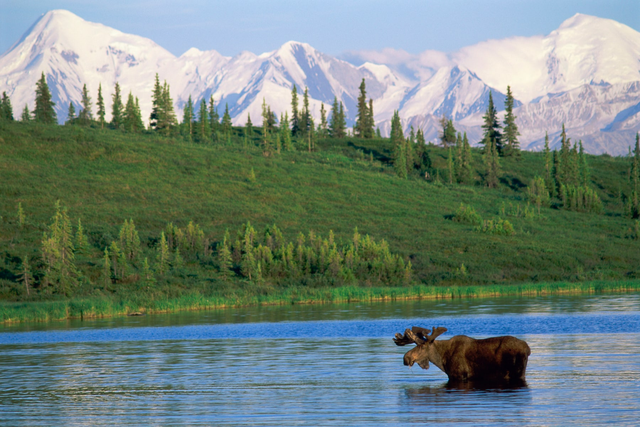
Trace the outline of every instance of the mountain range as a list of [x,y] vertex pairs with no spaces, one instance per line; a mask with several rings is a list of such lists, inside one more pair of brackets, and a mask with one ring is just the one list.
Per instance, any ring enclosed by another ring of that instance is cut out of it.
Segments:
[[289,109],[293,84],[301,91],[308,87],[311,113],[319,119],[321,102],[329,110],[335,96],[343,102],[349,123],[355,119],[359,84],[365,79],[368,97],[373,99],[374,117],[383,134],[388,134],[390,118],[397,109],[405,127],[423,128],[427,139],[437,142],[440,118],[444,115],[453,119],[457,130],[467,132],[472,143],[480,140],[482,119],[491,92],[498,110],[503,110],[506,89],[509,84],[516,99],[515,110],[523,149],[540,150],[547,131],[553,147],[557,146],[563,122],[572,140],[582,139],[586,152],[625,155],[640,129],[640,33],[615,21],[579,14],[568,19],[548,35],[490,40],[449,53],[429,51],[414,55],[398,50],[348,52],[338,57],[327,55],[304,43],[289,41],[274,51],[261,54],[243,52],[233,57],[224,56],[214,50],[204,51],[192,48],[178,58],[149,39],[121,32],[101,24],[88,22],[68,11],[56,10],[43,14],[8,51],[0,56],[0,89],[10,96],[16,117],[26,104],[33,108],[35,84],[44,71],[61,121],[65,120],[70,102],[80,105],[82,87],[85,83],[95,103],[99,83],[109,111],[114,84],[118,81],[126,98],[129,91],[139,98],[143,116],[148,118],[151,108],[151,94],[156,73],[169,83],[179,116],[189,96],[198,104],[200,99],[213,96],[221,112],[227,104],[234,123],[243,126],[249,113],[254,123],[259,123],[263,98],[277,115]]

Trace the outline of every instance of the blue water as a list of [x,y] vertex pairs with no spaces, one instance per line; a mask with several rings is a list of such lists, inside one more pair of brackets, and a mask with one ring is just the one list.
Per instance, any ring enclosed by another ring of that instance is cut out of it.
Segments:
[[[57,323],[42,325],[10,325],[0,328],[0,425],[374,425],[436,424],[441,425],[640,425],[640,294],[618,296],[561,297],[339,305],[275,307]],[[527,341],[532,350],[527,371],[527,386],[513,389],[451,388],[444,373],[433,366],[426,371],[414,366],[411,370],[402,365],[402,356],[410,347],[396,347],[390,338],[411,325],[448,327],[441,340],[459,334],[481,337],[510,334]]]

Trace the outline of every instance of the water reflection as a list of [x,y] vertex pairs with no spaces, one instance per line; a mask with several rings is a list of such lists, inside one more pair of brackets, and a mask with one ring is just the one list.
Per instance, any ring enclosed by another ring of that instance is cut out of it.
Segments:
[[530,315],[545,315],[591,313],[619,313],[640,311],[640,293],[631,294],[525,297],[505,297],[470,299],[438,300],[423,300],[365,303],[267,306],[153,315],[139,317],[121,317],[101,319],[89,319],[82,321],[78,319],[57,322],[20,324],[0,324],[0,332],[16,332],[82,329],[158,327],[211,324],[273,323],[303,321],[326,321],[447,318],[474,316],[489,316],[519,314]]

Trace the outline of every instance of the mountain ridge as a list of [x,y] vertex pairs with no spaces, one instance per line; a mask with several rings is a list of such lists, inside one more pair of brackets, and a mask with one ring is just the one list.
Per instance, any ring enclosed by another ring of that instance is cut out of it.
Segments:
[[[521,37],[485,41],[450,54],[428,51],[416,56],[393,50],[362,55],[360,66],[356,55],[352,55],[352,62],[322,53],[306,43],[289,41],[275,50],[257,55],[246,51],[232,57],[224,56],[214,50],[202,51],[192,47],[178,58],[148,38],[124,33],[98,23],[88,22],[68,11],[54,10],[42,15],[9,50],[0,56],[0,91],[7,91],[17,112],[33,101],[35,83],[42,72],[46,73],[60,121],[65,120],[69,102],[80,105],[82,85],[86,84],[94,101],[100,83],[109,113],[113,87],[118,80],[124,96],[130,91],[139,98],[143,116],[148,117],[151,107],[151,93],[156,72],[170,84],[178,115],[190,95],[198,108],[200,99],[213,96],[222,111],[227,103],[235,125],[244,125],[248,114],[259,119],[263,98],[277,115],[290,109],[290,92],[295,83],[301,97],[305,87],[309,89],[311,114],[318,120],[322,103],[328,112],[334,97],[344,103],[349,123],[354,123],[359,83],[365,78],[368,96],[374,100],[374,117],[383,132],[388,132],[388,123],[394,110],[398,110],[405,126],[425,126],[425,134],[437,139],[437,118],[443,114],[453,118],[458,128],[476,136],[490,91],[501,110],[507,84],[515,95],[522,147],[537,150],[541,132],[555,133],[560,120],[568,119],[567,130],[587,141],[599,140],[598,144],[585,142],[586,151],[596,153],[626,154],[627,148],[621,136],[640,128],[640,94],[631,83],[640,81],[640,33],[618,22],[576,13],[547,36]],[[625,89],[630,89],[628,98],[617,92]],[[572,108],[584,114],[567,114]],[[610,86],[615,86],[616,96],[611,96]],[[610,145],[601,143],[608,137],[612,140]]]

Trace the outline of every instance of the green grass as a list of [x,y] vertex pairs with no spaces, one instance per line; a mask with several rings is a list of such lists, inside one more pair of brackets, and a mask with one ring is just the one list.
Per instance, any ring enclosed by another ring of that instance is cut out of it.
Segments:
[[64,320],[74,318],[86,319],[128,315],[143,313],[147,314],[240,307],[245,306],[356,302],[388,301],[430,299],[480,298],[502,296],[526,296],[533,297],[545,295],[621,293],[640,291],[640,281],[594,281],[576,283],[566,282],[476,286],[472,285],[452,286],[435,286],[415,285],[404,287],[368,287],[354,286],[334,288],[310,288],[299,286],[277,289],[267,294],[258,294],[250,290],[238,290],[230,294],[205,296],[199,293],[186,294],[176,298],[161,298],[154,300],[146,300],[142,298],[95,297],[91,298],[75,298],[66,300],[33,302],[0,302],[0,322],[6,323],[23,322],[40,322]]
[[[0,300],[20,305],[25,312],[59,313],[44,316],[72,315],[71,301],[106,301],[85,313],[126,313],[135,301],[153,301],[150,311],[163,300],[167,310],[262,303],[261,298],[275,298],[275,304],[289,299],[272,296],[293,289],[306,300],[323,300],[324,286],[315,283],[253,284],[239,277],[226,280],[219,274],[215,259],[187,259],[187,268],[162,278],[153,286],[142,285],[134,279],[105,286],[100,284],[102,250],[117,236],[124,219],[133,219],[143,242],[143,255],[155,262],[157,239],[168,221],[182,227],[193,219],[214,244],[220,242],[226,228],[233,234],[246,220],[259,230],[274,222],[291,241],[299,233],[313,231],[326,237],[331,229],[340,243],[349,240],[354,230],[388,241],[391,250],[413,264],[413,285],[384,291],[403,293],[413,289],[454,289],[481,294],[499,285],[500,292],[541,283],[633,283],[640,275],[640,242],[629,237],[634,222],[624,216],[620,194],[629,194],[628,159],[588,155],[592,182],[604,204],[604,213],[597,215],[544,207],[533,219],[505,215],[517,234],[505,236],[475,232],[474,225],[450,220],[462,202],[473,207],[484,220],[500,218],[500,206],[525,208],[526,185],[543,172],[543,154],[524,152],[521,160],[501,159],[503,174],[499,189],[486,189],[482,184],[483,166],[479,151],[473,150],[474,184],[463,186],[428,182],[416,173],[405,180],[396,177],[390,162],[392,148],[387,139],[361,140],[319,140],[316,152],[296,151],[265,157],[257,147],[242,148],[241,138],[232,144],[200,145],[150,134],[128,135],[113,130],[0,122]],[[67,299],[50,289],[32,289],[29,297],[18,279],[22,256],[29,255],[37,277],[42,276],[43,266],[39,264],[41,239],[51,220],[56,199],[68,208],[74,226],[80,218],[89,238],[91,251],[76,260],[85,278]],[[429,150],[435,171],[445,178],[447,151],[433,146]],[[332,292],[374,292],[368,283],[356,288],[327,288]],[[26,225],[19,227],[17,219],[18,202],[26,214]],[[211,303],[209,299],[231,301],[238,303]],[[24,319],[42,318],[31,314]],[[249,179],[253,168],[256,180]],[[459,273],[463,263],[467,273]]]

